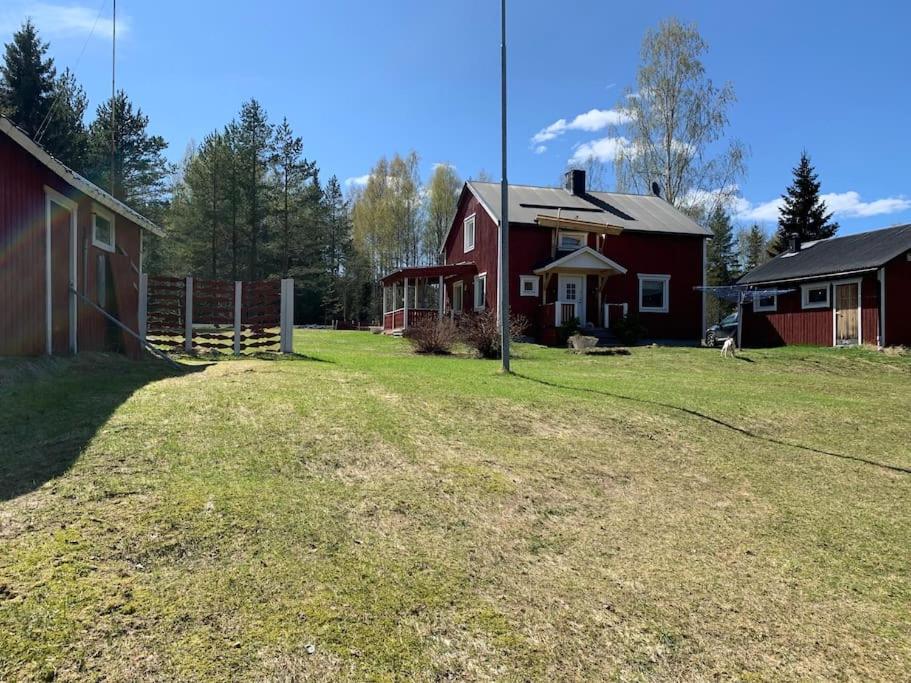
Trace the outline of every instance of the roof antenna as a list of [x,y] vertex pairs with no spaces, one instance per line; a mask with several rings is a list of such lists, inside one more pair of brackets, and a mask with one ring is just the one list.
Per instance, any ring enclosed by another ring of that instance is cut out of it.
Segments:
[[112,87],[111,110],[111,147],[110,192],[112,196],[115,196],[116,138],[115,128],[116,124],[116,11],[117,1],[113,0],[112,33]]
[[652,181],[651,187],[653,195],[659,198],[661,197],[661,187],[657,181]]

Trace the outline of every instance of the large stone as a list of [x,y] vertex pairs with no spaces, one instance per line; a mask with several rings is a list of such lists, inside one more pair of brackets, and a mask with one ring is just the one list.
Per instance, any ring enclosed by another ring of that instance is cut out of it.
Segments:
[[569,337],[569,344],[571,349],[578,350],[583,350],[595,347],[598,342],[598,338],[593,336],[588,336],[577,334]]

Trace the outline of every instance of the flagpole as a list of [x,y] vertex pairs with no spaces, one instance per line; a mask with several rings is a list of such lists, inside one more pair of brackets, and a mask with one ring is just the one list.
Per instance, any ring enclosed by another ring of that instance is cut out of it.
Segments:
[[509,303],[508,240],[509,221],[508,214],[507,143],[507,83],[506,10],[506,0],[501,0],[501,154],[502,158],[501,187],[501,219],[499,228],[498,291],[498,308],[501,337],[502,372],[510,373]]

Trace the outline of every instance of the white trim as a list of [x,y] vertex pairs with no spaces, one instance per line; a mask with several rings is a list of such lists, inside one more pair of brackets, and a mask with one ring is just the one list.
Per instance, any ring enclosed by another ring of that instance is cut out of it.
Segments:
[[[819,309],[828,308],[831,304],[831,283],[827,281],[804,284],[801,285],[801,306],[802,310]],[[808,299],[808,294],[810,290],[822,289],[823,287],[826,291],[826,300],[823,302],[810,302]]]
[[[473,306],[475,311],[486,310],[487,279],[487,273],[483,272],[474,277],[473,285]],[[479,290],[478,283],[482,279],[484,283],[484,297],[479,306],[478,301],[478,294]]]
[[152,222],[63,164],[48,153],[5,117],[0,116],[0,130],[46,167],[52,171],[70,185],[115,212],[154,234],[163,237],[165,232]]
[[[116,250],[116,230],[114,213],[106,209],[97,203],[93,203],[92,208],[91,235],[91,240],[93,246],[113,254]],[[96,234],[96,224],[95,219],[97,215],[103,219],[109,221],[111,228],[111,242],[107,243],[97,239]]]
[[[559,251],[576,251],[588,245],[588,233],[586,232],[565,230],[558,230],[557,249]],[[578,245],[568,247],[564,246],[562,241],[564,237],[567,237],[577,239]]]
[[707,251],[708,237],[703,238],[702,261],[702,308],[701,306],[702,313],[701,317],[700,340],[704,334],[705,335],[707,327],[706,325],[707,313]]
[[[463,252],[467,253],[474,250],[476,245],[476,233],[477,231],[476,214],[472,213],[463,220]],[[468,234],[467,227],[470,220],[472,228],[471,233],[471,242],[470,247],[468,241]]]
[[862,278],[857,278],[832,282],[832,317],[833,339],[833,346],[838,346],[837,331],[837,287],[841,285],[846,285],[857,284],[857,346],[862,345],[863,341],[862,326]]
[[[639,286],[638,287],[638,311],[644,313],[668,313],[669,309],[669,281],[671,277],[669,274],[641,274],[637,274]],[[659,281],[663,283],[663,305],[660,307],[648,307],[644,306],[642,301],[643,293],[643,281]]]
[[761,298],[768,298],[768,296],[764,296],[759,293],[753,293],[753,312],[777,312],[777,294],[770,295],[774,301],[772,305],[762,306],[760,303]]
[[[536,275],[519,275],[520,283],[519,290],[520,296],[527,297],[538,297],[540,292],[540,276]],[[526,283],[530,283],[533,285],[531,290],[526,291],[525,286]]]
[[49,356],[53,353],[53,327],[52,312],[53,308],[52,245],[52,235],[51,231],[52,215],[51,202],[55,203],[70,214],[70,230],[68,268],[69,272],[68,281],[68,307],[69,319],[68,342],[70,352],[75,354],[78,350],[77,302],[75,293],[77,277],[76,247],[78,240],[78,203],[46,185],[45,186],[45,264],[46,309],[46,351]]
[[628,270],[589,246],[585,246],[558,259],[541,268],[535,270],[534,274],[540,274],[557,269],[582,254],[590,254],[604,263],[607,267],[616,271],[620,274],[626,274]]

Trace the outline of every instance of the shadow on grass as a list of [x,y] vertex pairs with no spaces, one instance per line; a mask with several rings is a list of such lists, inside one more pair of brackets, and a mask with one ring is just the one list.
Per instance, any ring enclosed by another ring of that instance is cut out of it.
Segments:
[[211,352],[173,355],[172,357],[179,360],[210,361],[210,363],[248,360],[281,361],[289,362],[294,361],[304,361],[335,364],[335,361],[299,353],[284,353],[265,351],[243,354],[236,356],[231,353],[224,353],[216,351]]
[[654,400],[634,397],[598,389],[571,386],[532,377],[518,373],[513,373],[519,378],[553,388],[594,394],[636,403],[661,407],[687,414],[717,425],[750,438],[772,444],[806,451],[819,455],[847,460],[905,474],[911,474],[911,468],[885,463],[862,457],[829,451],[758,434],[749,430],[695,410]]
[[84,354],[76,358],[61,358],[13,361],[4,366],[0,381],[0,412],[3,416],[0,433],[0,502],[29,493],[69,470],[97,432],[117,409],[137,390],[150,383],[169,377],[175,377],[204,370],[207,364],[185,365],[178,369],[158,360],[134,361],[107,354]]

